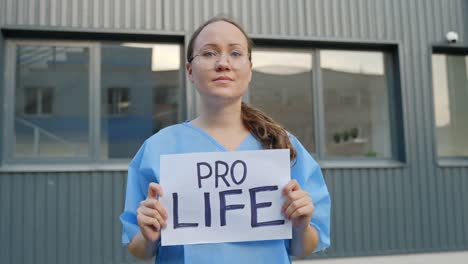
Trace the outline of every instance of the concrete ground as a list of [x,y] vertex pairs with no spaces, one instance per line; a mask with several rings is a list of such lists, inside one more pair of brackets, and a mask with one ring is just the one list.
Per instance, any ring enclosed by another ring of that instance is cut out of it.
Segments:
[[457,252],[436,253],[414,254],[400,255],[382,256],[362,257],[342,258],[328,259],[306,260],[301,260],[292,262],[295,264],[433,264],[437,263],[450,264],[468,264],[468,251],[459,251]]

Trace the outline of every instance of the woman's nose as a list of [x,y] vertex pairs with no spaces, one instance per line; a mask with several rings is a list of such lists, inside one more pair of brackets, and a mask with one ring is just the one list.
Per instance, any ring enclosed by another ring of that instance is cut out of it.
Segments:
[[230,69],[230,65],[229,61],[228,56],[224,55],[221,55],[216,62],[216,69],[219,70],[226,70]]

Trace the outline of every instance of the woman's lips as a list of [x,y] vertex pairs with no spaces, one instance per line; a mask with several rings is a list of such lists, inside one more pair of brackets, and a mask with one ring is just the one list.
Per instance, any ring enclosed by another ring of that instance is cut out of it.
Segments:
[[215,82],[223,83],[227,83],[233,81],[233,79],[229,77],[225,76],[221,76],[214,79]]

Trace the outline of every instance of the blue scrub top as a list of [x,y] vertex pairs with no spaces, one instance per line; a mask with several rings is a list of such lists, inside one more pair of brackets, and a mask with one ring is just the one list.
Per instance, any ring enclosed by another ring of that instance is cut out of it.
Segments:
[[[145,141],[129,165],[124,213],[119,217],[123,225],[122,244],[128,244],[139,231],[136,214],[139,202],[147,198],[148,186],[150,182],[160,183],[159,173],[160,161],[160,155],[201,152],[229,151],[204,131],[186,121],[185,123],[166,127]],[[289,248],[290,240],[269,240],[261,241],[204,244],[173,246],[159,246],[157,255],[156,263],[286,263],[290,263]],[[291,164],[291,178],[297,180],[303,190],[309,193],[313,201],[315,208],[310,224],[315,227],[319,235],[319,242],[315,252],[323,250],[330,246],[330,209],[331,203],[329,193],[321,172],[320,167],[298,140],[290,134],[290,140],[297,153],[297,158]],[[261,143],[250,133],[238,147],[236,151],[255,150],[262,150]]]

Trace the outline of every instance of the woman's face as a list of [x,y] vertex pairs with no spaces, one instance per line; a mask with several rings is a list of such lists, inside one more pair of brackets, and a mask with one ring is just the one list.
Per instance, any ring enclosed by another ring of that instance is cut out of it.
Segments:
[[187,63],[186,67],[189,78],[196,87],[203,99],[216,102],[240,100],[247,89],[252,76],[251,64],[248,58],[248,44],[246,39],[242,32],[235,26],[225,21],[219,21],[207,25],[200,33],[194,42],[194,45],[192,57],[194,58],[191,63]]

